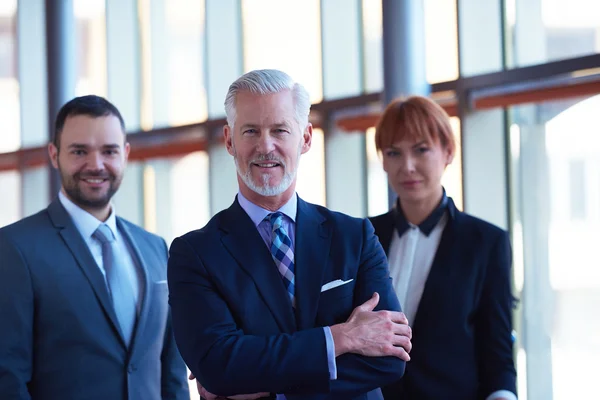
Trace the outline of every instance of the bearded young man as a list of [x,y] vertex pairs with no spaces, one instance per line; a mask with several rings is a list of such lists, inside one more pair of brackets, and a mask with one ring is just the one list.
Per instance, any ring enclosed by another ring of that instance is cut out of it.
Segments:
[[54,137],[48,148],[53,167],[59,170],[62,181],[60,193],[47,209],[0,230],[0,398],[16,399],[164,400],[168,399],[189,400],[185,366],[176,348],[170,322],[166,276],[167,248],[164,240],[117,216],[110,200],[121,184],[130,148],[126,141],[124,121],[116,107],[99,96],[84,96],[73,99],[62,107],[56,119]]
[[224,128],[225,145],[236,163],[239,192],[231,207],[215,215],[204,228],[175,239],[170,250],[168,276],[175,337],[183,358],[197,379],[200,395],[209,400],[232,396],[241,399],[276,397],[280,399],[353,399],[380,398],[379,387],[400,379],[409,356],[411,332],[392,287],[385,255],[368,220],[349,217],[303,201],[295,192],[296,177],[300,158],[311,147],[312,127],[308,120],[310,103],[307,91],[283,72],[275,70],[257,70],[243,75],[230,86],[225,102],[227,124]]

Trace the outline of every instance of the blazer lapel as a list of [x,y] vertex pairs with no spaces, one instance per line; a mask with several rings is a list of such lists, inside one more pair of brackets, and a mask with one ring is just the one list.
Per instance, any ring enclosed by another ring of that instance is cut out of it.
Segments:
[[145,327],[148,318],[149,308],[151,302],[150,295],[151,297],[150,283],[146,267],[149,261],[144,259],[143,254],[140,250],[131,232],[125,223],[121,219],[117,217],[117,226],[123,236],[128,242],[132,251],[132,256],[140,273],[140,279],[143,284],[140,288],[141,300],[141,306],[137,318],[135,327],[132,336],[130,345],[131,353],[141,345],[137,344],[142,341],[138,337],[138,333],[146,332]]
[[118,321],[106,285],[105,280],[100,270],[87,245],[66,211],[61,204],[59,200],[55,200],[48,206],[48,212],[55,227],[57,228],[66,245],[70,250],[82,271],[87,278],[94,291],[96,296],[108,318],[120,339],[122,344],[125,345]]
[[328,261],[331,243],[331,228],[326,223],[326,219],[317,211],[316,207],[309,204],[298,198],[298,211],[296,221],[295,258],[296,302],[296,316],[298,323],[298,328],[302,330],[314,327],[322,282],[323,273]]
[[450,203],[448,209],[450,214],[445,227],[427,279],[425,285],[412,325],[415,328],[419,319],[420,314],[427,315],[429,310],[435,308],[439,304],[440,294],[446,291],[451,291],[456,289],[450,283],[455,280],[451,277],[455,270],[452,268],[448,268],[457,258],[455,254],[456,245],[455,244],[461,221],[461,213],[455,209],[454,203],[449,199]]
[[269,308],[283,333],[291,333],[296,330],[292,305],[277,268],[267,247],[251,219],[241,207],[236,199],[232,206],[222,214],[222,220],[220,226],[223,231],[222,243],[241,267],[250,275],[263,299]]

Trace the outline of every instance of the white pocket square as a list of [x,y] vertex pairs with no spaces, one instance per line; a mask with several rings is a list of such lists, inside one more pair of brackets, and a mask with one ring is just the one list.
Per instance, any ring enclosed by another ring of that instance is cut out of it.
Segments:
[[321,291],[322,292],[332,289],[345,284],[349,283],[353,281],[353,279],[351,279],[344,281],[340,279],[338,279],[333,281],[332,281],[322,286]]

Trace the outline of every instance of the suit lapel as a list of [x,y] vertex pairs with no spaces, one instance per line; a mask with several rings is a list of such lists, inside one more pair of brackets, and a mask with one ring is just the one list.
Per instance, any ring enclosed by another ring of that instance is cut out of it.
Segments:
[[296,304],[296,315],[299,331],[314,327],[322,282],[323,273],[327,264],[331,245],[331,230],[323,216],[319,214],[315,206],[310,205],[299,198],[296,225],[295,254]]
[[426,281],[422,296],[418,306],[412,326],[415,328],[420,314],[427,315],[429,310],[438,307],[440,299],[445,297],[441,293],[457,289],[452,283],[454,280],[452,276],[455,270],[451,266],[457,259],[455,252],[458,247],[455,245],[462,219],[462,215],[455,207],[450,198],[449,211],[453,216],[449,216],[440,241],[436,254]]
[[232,206],[221,215],[222,220],[220,226],[223,231],[222,243],[241,267],[250,275],[263,299],[269,308],[283,333],[295,332],[295,325],[293,309],[288,295],[276,266],[267,247],[251,219],[241,207],[236,199]]
[[54,200],[48,208],[48,212],[54,225],[58,230],[66,245],[73,255],[78,265],[88,280],[94,291],[96,296],[108,318],[124,346],[125,344],[113,306],[106,285],[105,280],[100,270],[87,245],[66,211],[58,200]]
[[127,226],[121,219],[117,217],[117,226],[123,236],[128,243],[131,249],[133,259],[140,274],[140,279],[143,284],[140,288],[141,302],[140,312],[138,314],[130,345],[131,353],[141,345],[137,344],[142,341],[138,339],[138,335],[146,331],[145,327],[148,317],[151,293],[149,275],[146,269],[149,261],[144,259],[143,254],[140,250],[130,230]]

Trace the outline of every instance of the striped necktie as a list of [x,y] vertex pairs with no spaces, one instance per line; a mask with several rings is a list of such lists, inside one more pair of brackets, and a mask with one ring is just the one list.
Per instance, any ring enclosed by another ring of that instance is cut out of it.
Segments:
[[283,215],[280,211],[267,216],[272,227],[272,237],[270,250],[274,261],[280,273],[291,300],[293,308],[295,306],[295,289],[294,256],[291,239],[282,224],[283,220]]

